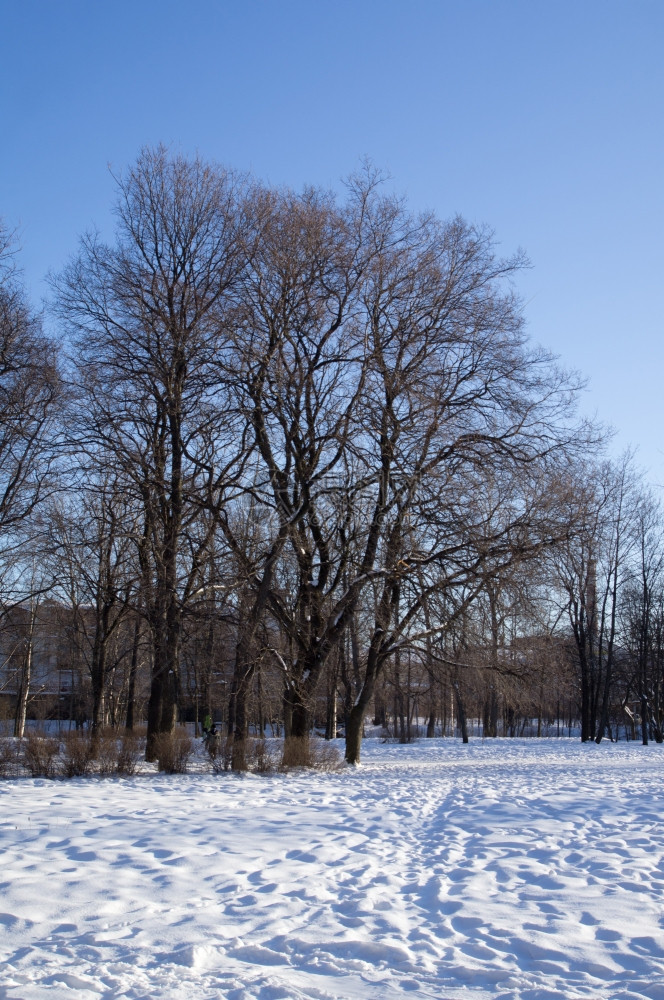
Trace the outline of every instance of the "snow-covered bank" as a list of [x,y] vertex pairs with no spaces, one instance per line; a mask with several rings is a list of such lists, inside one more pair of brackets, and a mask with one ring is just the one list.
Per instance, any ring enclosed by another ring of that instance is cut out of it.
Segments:
[[568,740],[505,740],[470,743],[436,740],[404,747],[365,742],[362,767],[337,773],[258,776],[206,775],[53,781],[30,779],[0,781],[0,969],[0,999],[179,1000],[184,997],[242,1000],[391,1000],[398,997],[457,998],[597,998],[603,1000],[664,1000],[664,828],[662,824],[664,749],[630,744],[587,746]]

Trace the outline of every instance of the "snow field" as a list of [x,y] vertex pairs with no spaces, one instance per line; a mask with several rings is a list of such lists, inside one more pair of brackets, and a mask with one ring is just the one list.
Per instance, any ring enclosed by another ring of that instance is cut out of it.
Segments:
[[587,746],[563,739],[478,741],[466,746],[451,740],[422,741],[407,747],[365,742],[362,767],[334,774],[138,776],[130,779],[14,780],[0,782],[0,1000],[178,1000],[190,996],[200,1000],[392,1000],[398,998],[533,1000],[592,998],[599,1000],[664,1000],[664,829],[661,822],[664,749],[630,744]]

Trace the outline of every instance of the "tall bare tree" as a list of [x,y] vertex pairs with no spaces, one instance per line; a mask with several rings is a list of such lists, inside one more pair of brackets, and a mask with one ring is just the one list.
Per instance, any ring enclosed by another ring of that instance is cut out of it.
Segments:
[[80,481],[76,496],[60,497],[49,509],[49,561],[59,594],[70,617],[70,626],[77,640],[79,655],[88,668],[92,693],[92,728],[96,732],[106,723],[106,700],[108,684],[117,664],[113,652],[123,625],[131,614],[134,619],[139,578],[137,554],[133,540],[137,532],[140,511],[132,507],[117,478],[111,473],[108,462],[98,455],[96,470],[90,469],[87,476]]
[[11,234],[0,225],[0,536],[3,548],[10,542],[16,530],[25,525],[54,484],[54,466],[56,455],[58,406],[61,399],[61,385],[56,344],[43,334],[40,319],[28,306],[24,292],[19,282]]
[[[325,664],[361,606],[372,607],[373,627],[364,660],[364,680],[347,724],[347,760],[358,760],[361,725],[378,674],[407,630],[421,630],[422,603],[428,591],[480,580],[483,572],[560,534],[560,523],[551,531],[550,503],[541,500],[550,490],[557,453],[583,436],[569,420],[576,383],[557,370],[547,356],[527,348],[518,301],[506,285],[523,261],[496,259],[490,234],[455,220],[447,224],[430,217],[413,218],[399,201],[380,194],[373,175],[352,180],[347,205],[341,206],[316,192],[281,199],[263,236],[248,287],[241,400],[270,489],[269,502],[275,513],[291,569],[289,587],[270,587],[270,611],[288,638],[288,652],[282,656],[291,734],[304,739],[308,730],[308,710]],[[489,482],[511,484],[520,479],[527,484],[509,504],[502,488],[503,516],[489,522],[475,501]]]
[[190,161],[159,148],[143,152],[134,167],[118,179],[116,243],[107,246],[95,234],[84,237],[79,254],[56,282],[59,314],[65,319],[76,346],[74,378],[86,408],[82,439],[112,456],[142,512],[142,532],[137,542],[143,573],[143,609],[150,626],[154,650],[148,717],[148,758],[154,756],[154,736],[173,727],[178,697],[182,611],[198,578],[198,570],[209,543],[209,532],[201,533],[199,513],[205,504],[219,506],[243,452],[242,431],[233,422],[217,365],[226,348],[235,287],[246,266],[248,224],[244,181],[231,173],[196,160]]
[[637,502],[633,509],[632,537],[634,544],[629,575],[619,595],[622,624],[623,653],[628,659],[627,690],[624,695],[625,708],[631,691],[638,704],[641,726],[641,741],[646,746],[651,736],[659,743],[664,742],[664,650],[663,646],[664,604],[664,550],[662,546],[662,510],[652,494],[642,488],[637,497]]
[[617,615],[623,583],[630,577],[630,555],[635,546],[640,500],[639,484],[630,455],[626,455],[618,463],[585,461],[570,472],[569,538],[554,552],[555,578],[563,596],[562,607],[569,623],[576,659],[580,697],[581,739],[601,741],[607,730],[615,657]]

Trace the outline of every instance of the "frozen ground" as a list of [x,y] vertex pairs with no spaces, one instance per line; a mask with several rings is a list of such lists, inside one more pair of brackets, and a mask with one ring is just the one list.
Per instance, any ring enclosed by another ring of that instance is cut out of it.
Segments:
[[633,744],[589,746],[566,740],[461,742],[423,741],[406,748],[367,741],[360,769],[322,775],[137,777],[128,779],[12,780],[0,782],[0,999],[5,1000],[208,1000],[392,1000],[396,998],[535,1000],[590,997],[605,1000],[664,1000],[664,842],[663,813],[664,749]]

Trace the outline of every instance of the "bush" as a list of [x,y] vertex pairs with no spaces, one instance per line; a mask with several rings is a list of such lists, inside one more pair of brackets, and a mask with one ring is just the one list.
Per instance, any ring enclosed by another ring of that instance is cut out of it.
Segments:
[[159,771],[171,774],[181,774],[186,773],[188,763],[194,751],[194,742],[185,729],[180,729],[170,733],[158,734],[155,740],[155,749]]
[[344,768],[344,761],[337,745],[332,741],[321,739],[310,741],[310,767],[320,771],[336,771]]
[[54,777],[57,771],[58,758],[60,747],[60,742],[58,738],[30,732],[23,740],[21,757],[23,765],[28,769],[32,777]]
[[277,770],[279,763],[279,756],[273,745],[269,744],[265,739],[256,738],[256,739],[247,740],[245,744],[245,758],[248,769],[257,773],[268,774]]
[[136,734],[132,732],[124,732],[120,734],[117,730],[107,729],[100,732],[94,741],[97,770],[100,775],[116,775],[131,776],[135,773],[144,750],[144,741]]
[[294,768],[311,768],[323,771],[332,771],[340,769],[343,765],[342,759],[336,745],[332,742],[319,739],[299,738],[290,737],[284,741],[283,755],[281,763],[282,769],[287,770]]
[[221,734],[218,734],[205,740],[205,748],[213,773],[217,774],[231,769],[232,765],[233,742],[231,737],[224,738]]
[[231,737],[223,737],[219,734],[215,738],[206,740],[205,747],[213,773],[220,773],[232,770],[234,764],[237,771],[248,771],[265,774],[274,772],[279,767],[279,754],[271,744],[264,739],[256,738],[249,738],[240,743],[235,743]]
[[0,739],[0,777],[14,777],[18,775],[20,768],[20,761],[17,742],[11,738]]
[[89,774],[92,768],[94,749],[93,742],[87,732],[73,730],[64,734],[62,741],[63,751],[60,763],[60,771],[66,777],[70,778]]
[[99,774],[105,776],[117,773],[117,769],[119,749],[119,742],[117,732],[111,729],[104,729],[96,732],[93,736],[94,757],[96,764],[96,769]]
[[117,757],[115,771],[118,775],[129,776],[135,774],[138,764],[144,753],[144,740],[138,735],[132,732],[125,732],[121,738],[117,750]]

